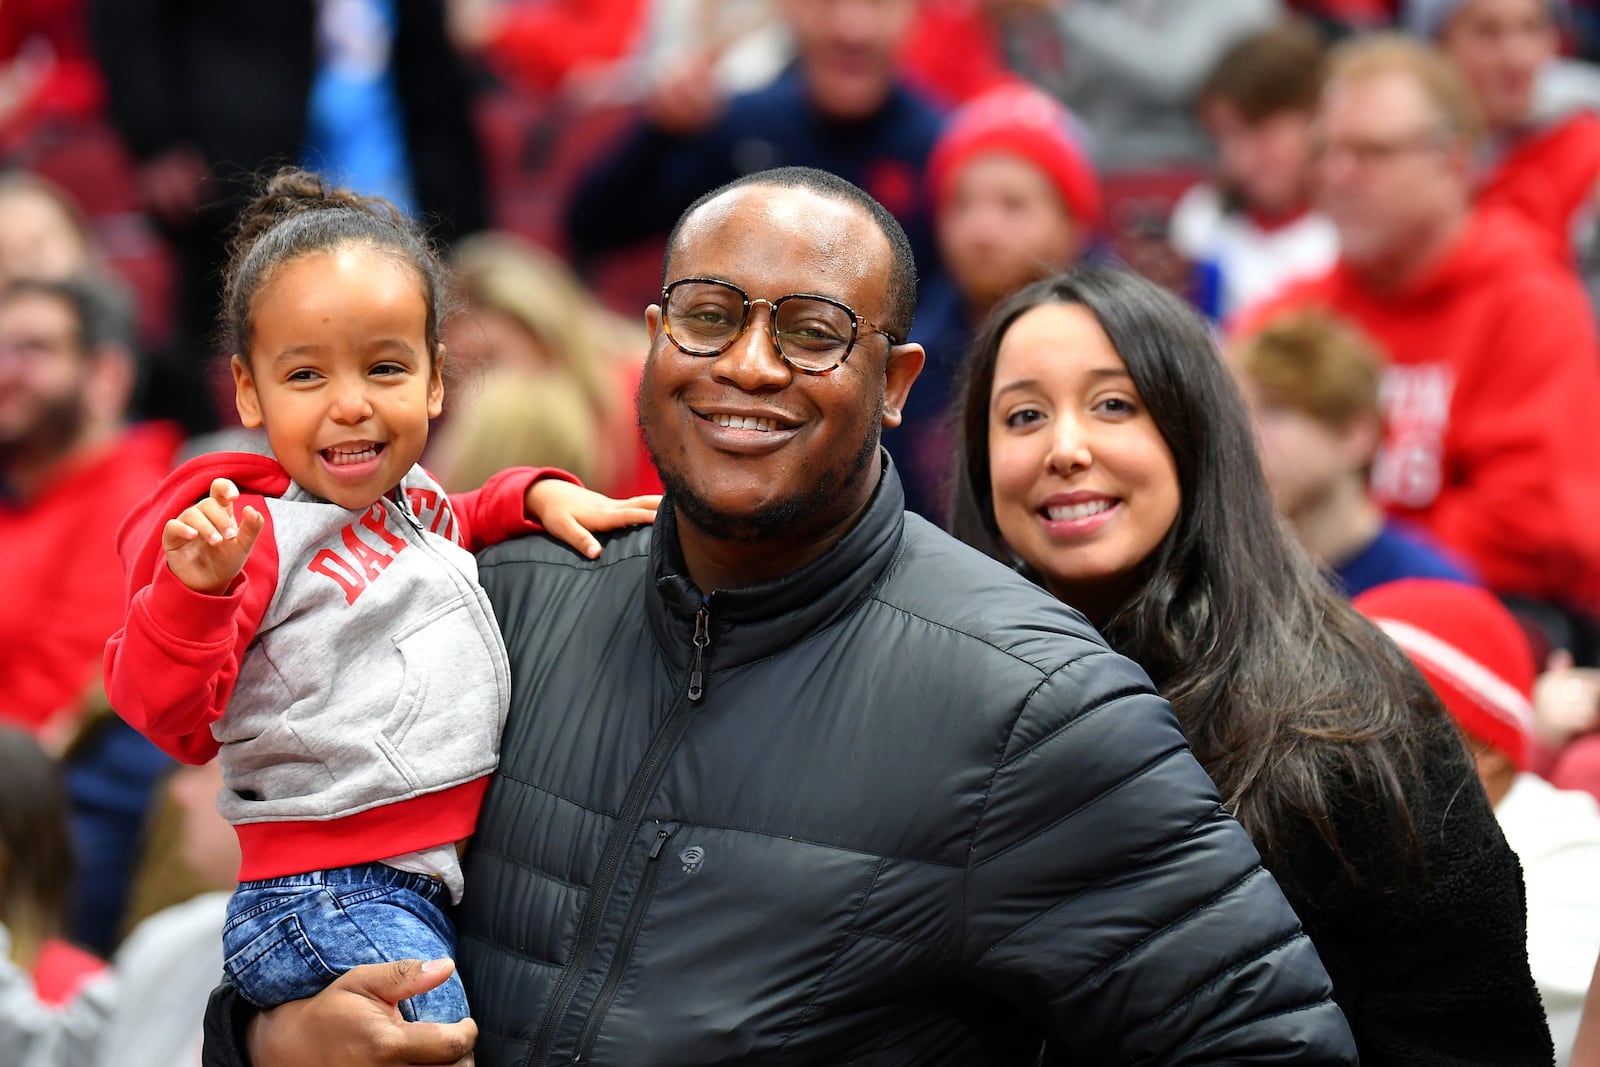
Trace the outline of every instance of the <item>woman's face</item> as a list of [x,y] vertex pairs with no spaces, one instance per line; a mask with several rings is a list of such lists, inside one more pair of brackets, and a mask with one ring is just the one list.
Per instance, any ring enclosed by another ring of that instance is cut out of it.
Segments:
[[1020,316],[1006,332],[999,347],[989,410],[989,454],[994,511],[1001,536],[1014,552],[1042,576],[1051,592],[1101,622],[1116,610],[1137,568],[1161,542],[1179,514],[1180,492],[1175,461],[1113,345],[1093,315],[1079,304],[1042,304]]

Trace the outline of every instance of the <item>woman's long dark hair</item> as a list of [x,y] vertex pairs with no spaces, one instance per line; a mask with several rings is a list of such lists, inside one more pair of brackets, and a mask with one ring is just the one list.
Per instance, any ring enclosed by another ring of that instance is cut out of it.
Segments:
[[1112,647],[1141,664],[1174,709],[1197,757],[1269,863],[1285,856],[1299,827],[1312,827],[1353,875],[1332,823],[1333,796],[1354,787],[1392,830],[1399,855],[1415,853],[1415,834],[1401,783],[1416,770],[1418,708],[1440,715],[1424,683],[1385,639],[1324,581],[1273,512],[1245,409],[1205,323],[1178,298],[1134,274],[1089,266],[1034,284],[998,306],[973,345],[960,413],[960,447],[951,532],[1006,562],[1015,562],[994,520],[988,441],[991,397],[1000,342],[1017,319],[1035,307],[1055,303],[1080,305],[1095,317],[1121,358],[1175,461],[1182,498],[1176,522],[1137,573],[1132,591],[1109,618],[1096,620]]

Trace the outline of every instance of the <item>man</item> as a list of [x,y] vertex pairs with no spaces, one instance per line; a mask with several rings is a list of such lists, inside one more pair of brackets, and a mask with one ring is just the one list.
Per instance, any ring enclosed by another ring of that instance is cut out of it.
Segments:
[[[1109,652],[1075,612],[903,510],[898,478],[878,447],[880,427],[896,423],[923,354],[904,340],[915,298],[910,248],[894,219],[856,188],[815,170],[789,169],[754,175],[691,206],[669,244],[663,301],[646,312],[652,346],[640,392],[642,422],[668,493],[655,527],[614,538],[593,564],[531,538],[484,557],[481,571],[512,652],[512,701],[499,772],[468,854],[460,959],[478,1027],[477,1063],[1035,1063],[1046,1034],[1073,1063],[1352,1062],[1354,1045],[1308,942],[1140,670]],[[473,1027],[397,1027],[391,1003],[419,987],[416,964],[357,969],[315,999],[279,1008],[253,1029],[257,1067],[337,1061],[442,1062],[463,1054]],[[213,1048],[236,1044],[245,1013],[224,989],[212,1002]]]
[[781,165],[807,165],[835,173],[860,186],[885,205],[909,232],[919,265],[928,274],[935,263],[928,201],[920,178],[941,124],[937,112],[902,83],[896,73],[896,55],[916,12],[916,0],[781,0],[781,9],[794,38],[798,61],[767,88],[725,99],[715,90],[711,68],[677,77],[646,100],[643,118],[579,180],[565,220],[569,243],[581,257],[616,250],[665,235],[683,210],[698,196],[741,175]]
[[1474,212],[1470,205],[1472,152],[1477,128],[1473,100],[1448,62],[1421,44],[1385,36],[1342,45],[1336,52],[1319,112],[1318,200],[1340,232],[1341,260],[1328,274],[1293,287],[1266,309],[1246,313],[1246,334],[1285,307],[1320,306],[1350,318],[1378,343],[1387,361],[1382,390],[1385,428],[1371,478],[1374,496],[1390,515],[1417,525],[1503,595],[1587,609],[1600,599],[1600,400],[1600,360],[1591,313],[1576,279],[1555,262],[1520,222],[1501,213]]
[[[0,558],[7,562],[0,597],[0,719],[34,730],[58,748],[76,725],[88,693],[97,683],[100,654],[106,639],[120,626],[124,608],[121,575],[113,534],[117,523],[167,472],[180,439],[173,429],[162,425],[129,427],[124,423],[136,380],[131,313],[124,294],[104,282],[82,278],[56,282],[17,280],[0,292]],[[86,524],[84,509],[91,501],[96,520]]]
[[1407,22],[1418,35],[1434,41],[1462,71],[1484,114],[1487,134],[1478,200],[1481,205],[1511,211],[1532,224],[1545,236],[1564,263],[1574,260],[1573,245],[1594,222],[1596,196],[1600,189],[1600,76],[1585,64],[1558,59],[1557,0],[1411,0]]
[[124,293],[107,281],[81,278],[58,281],[19,279],[0,291],[0,557],[7,569],[0,596],[0,719],[33,731],[46,747],[57,753],[71,740],[67,774],[78,860],[79,897],[73,922],[73,939],[107,953],[115,943],[136,842],[154,779],[169,763],[159,751],[111,715],[94,720],[93,729],[84,729],[87,711],[99,703],[100,657],[106,640],[121,624],[125,604],[114,534],[119,521],[169,470],[181,436],[163,423],[130,427],[124,422],[136,382],[132,309]]
[[1594,889],[1600,878],[1600,809],[1590,794],[1558,789],[1527,769],[1533,713],[1530,703],[1537,668],[1517,621],[1487,592],[1453,583],[1417,578],[1383,585],[1355,598],[1355,606],[1380,626],[1414,663],[1456,723],[1476,761],[1478,774],[1506,839],[1521,863],[1527,898],[1529,964],[1545,1010],[1560,1065],[1589,1062],[1569,1058],[1600,943],[1600,900]]

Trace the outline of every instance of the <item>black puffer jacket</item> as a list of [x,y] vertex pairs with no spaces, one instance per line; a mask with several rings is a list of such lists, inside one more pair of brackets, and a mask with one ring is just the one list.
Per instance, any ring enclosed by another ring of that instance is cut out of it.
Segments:
[[1082,619],[1007,570],[901,511],[902,493],[891,471],[861,524],[824,557],[779,583],[702,598],[684,575],[668,506],[655,527],[612,540],[597,563],[537,539],[506,544],[484,556],[481,570],[513,656],[513,701],[499,770],[469,854],[459,960],[480,1029],[479,1064],[1029,1064],[1048,1030],[1079,1063],[1353,1063],[1353,1045],[1319,962],[1242,830],[1221,813],[1214,787],[1189,754],[1172,714],[1137,667],[1109,652]]

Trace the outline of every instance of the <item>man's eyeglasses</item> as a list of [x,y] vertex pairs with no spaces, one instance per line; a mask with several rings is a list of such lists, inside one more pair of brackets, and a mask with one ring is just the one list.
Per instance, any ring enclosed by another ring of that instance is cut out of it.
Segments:
[[666,335],[684,353],[697,356],[715,356],[728,349],[746,330],[753,304],[766,304],[770,312],[771,334],[780,358],[796,370],[813,375],[831,372],[846,361],[862,331],[880,333],[892,344],[897,343],[893,335],[855,313],[851,308],[831,298],[809,294],[790,294],[771,301],[751,298],[736,285],[712,279],[684,278],[667,285],[662,292],[662,312]]

